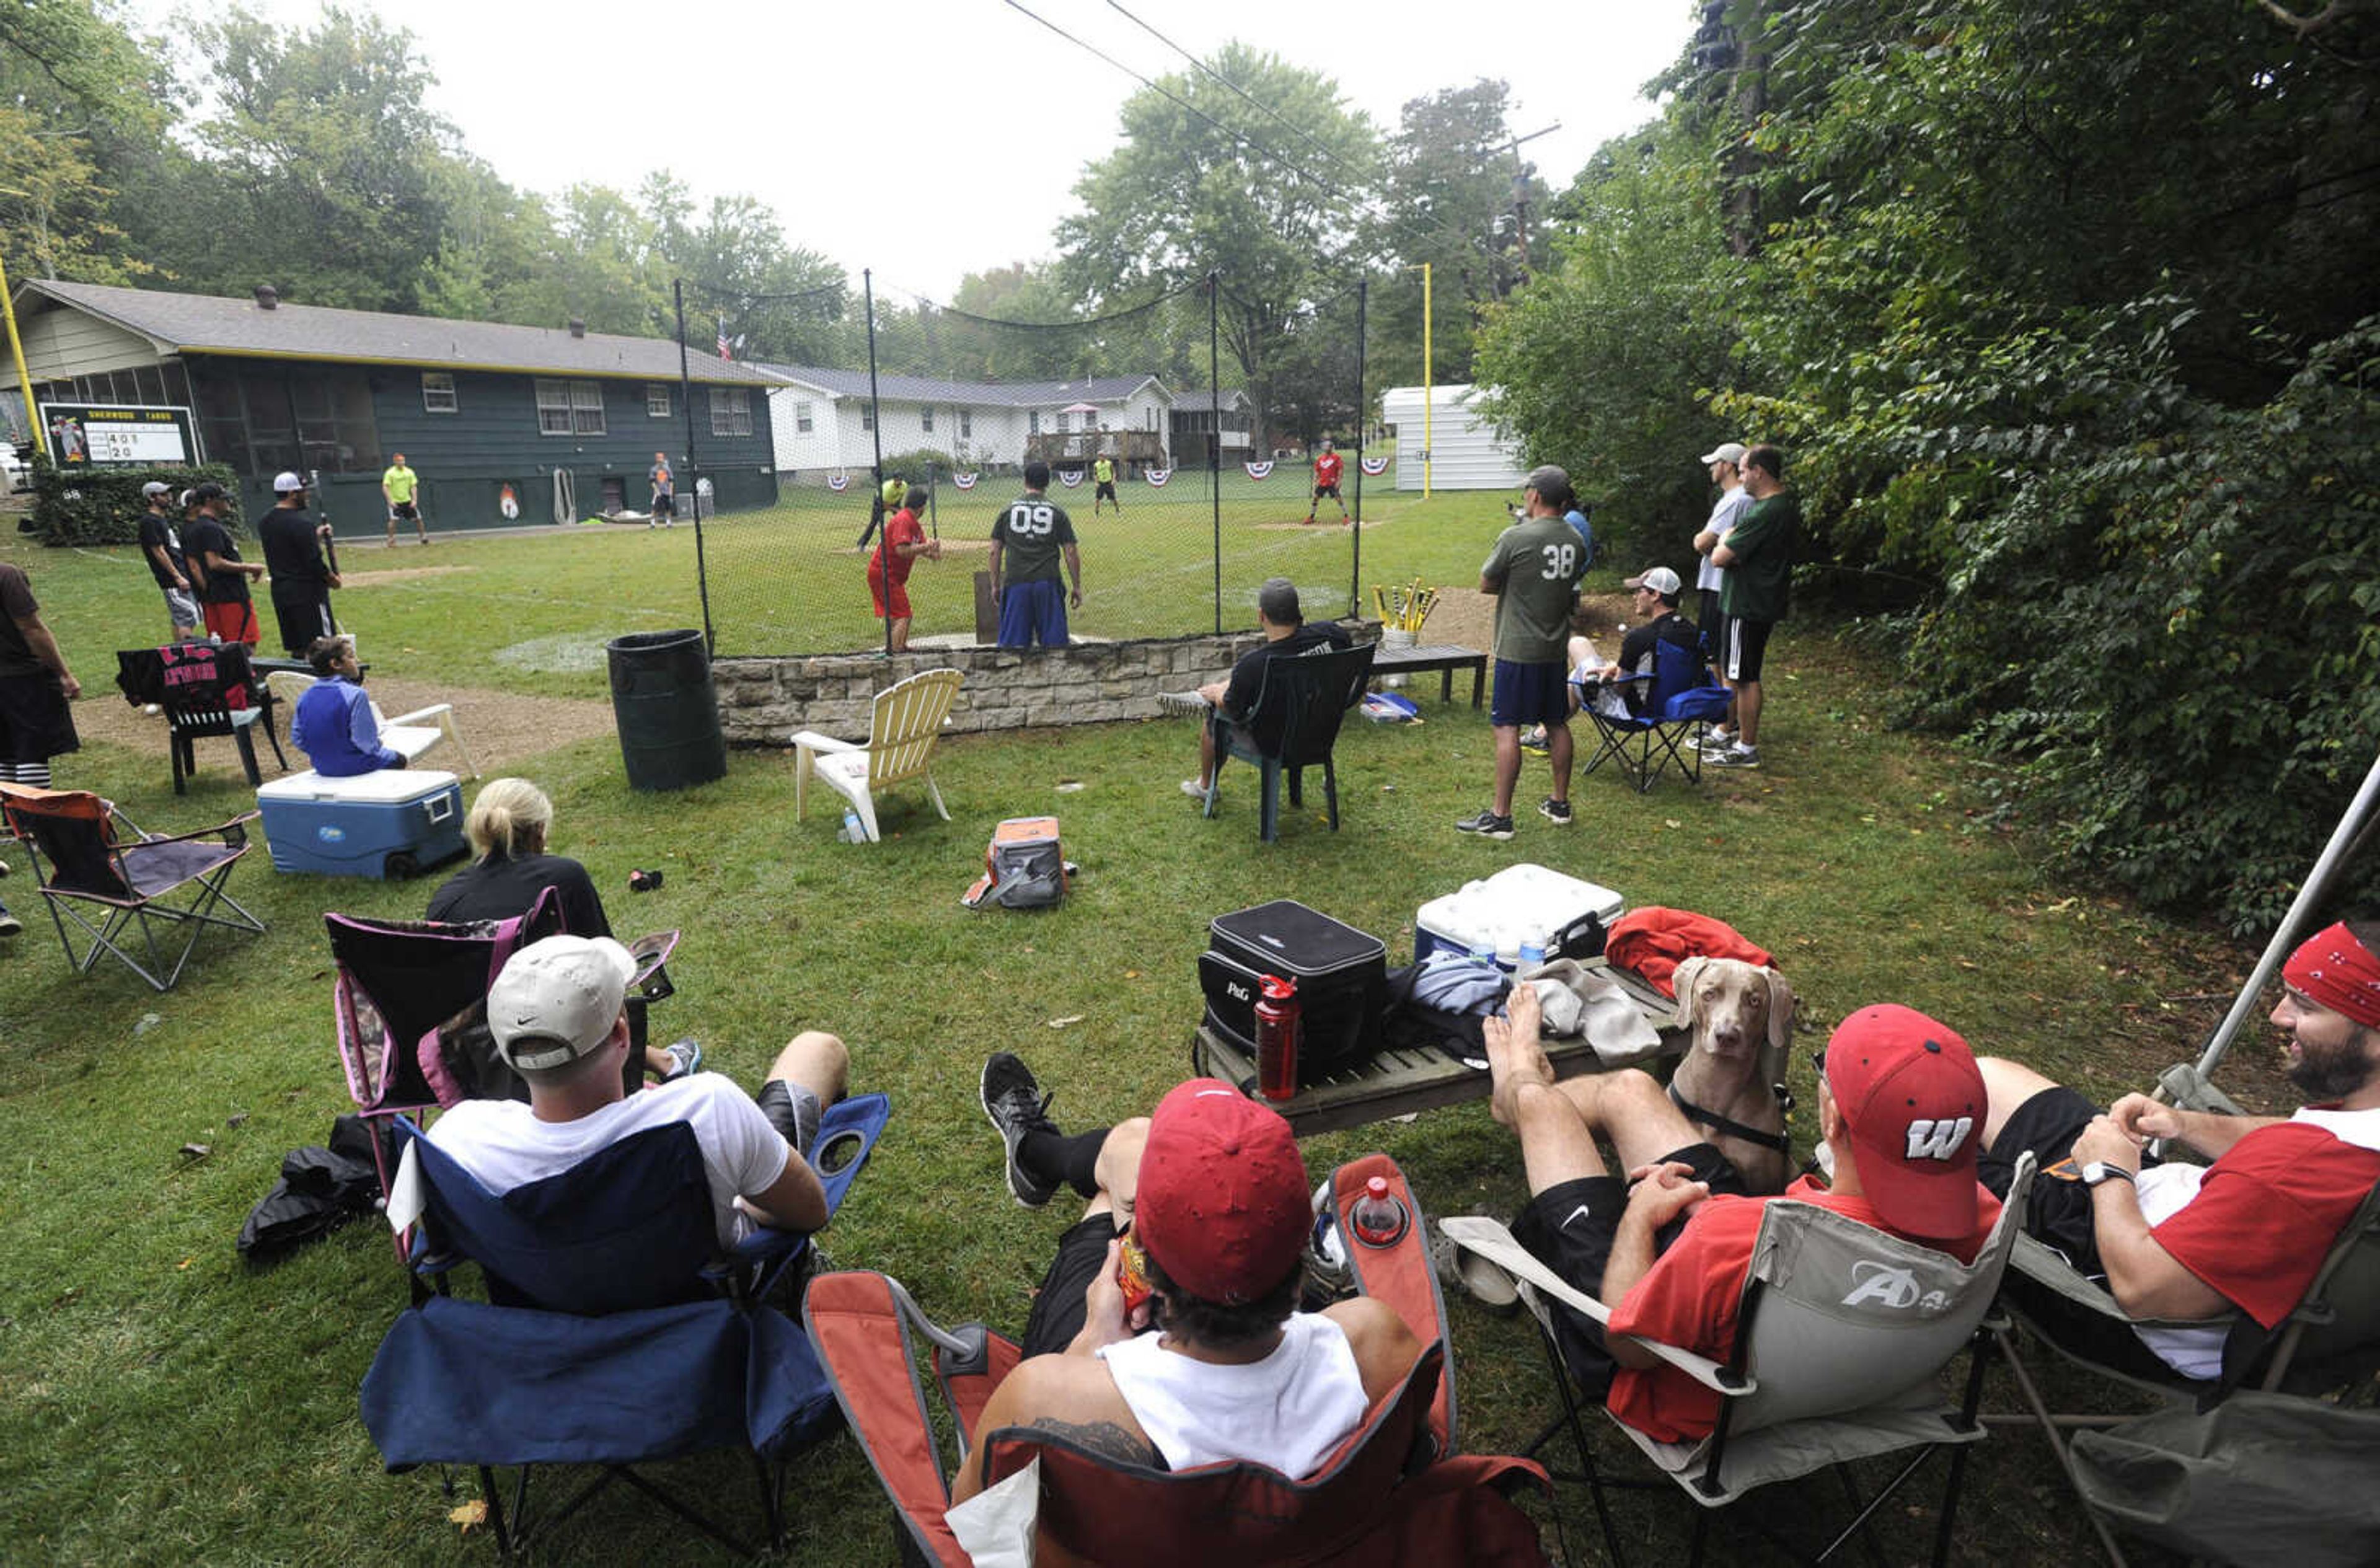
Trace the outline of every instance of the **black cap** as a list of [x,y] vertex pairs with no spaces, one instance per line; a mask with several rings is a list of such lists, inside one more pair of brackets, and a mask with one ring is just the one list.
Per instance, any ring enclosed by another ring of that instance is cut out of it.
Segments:
[[220,484],[211,480],[198,485],[191,493],[194,501],[199,503],[227,498],[227,491]]

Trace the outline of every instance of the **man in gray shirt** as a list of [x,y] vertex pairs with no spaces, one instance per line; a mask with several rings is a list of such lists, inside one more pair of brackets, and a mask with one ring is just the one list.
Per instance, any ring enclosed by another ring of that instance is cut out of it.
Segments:
[[1567,798],[1573,760],[1565,662],[1574,590],[1586,567],[1585,551],[1576,531],[1563,519],[1573,495],[1567,471],[1549,465],[1536,468],[1526,477],[1524,517],[1500,535],[1481,569],[1480,591],[1497,597],[1494,681],[1490,714],[1497,758],[1493,805],[1456,824],[1459,831],[1501,841],[1513,837],[1512,799],[1522,760],[1519,731],[1524,723],[1544,724],[1553,772],[1552,793],[1538,808],[1554,826],[1569,826],[1572,813]]

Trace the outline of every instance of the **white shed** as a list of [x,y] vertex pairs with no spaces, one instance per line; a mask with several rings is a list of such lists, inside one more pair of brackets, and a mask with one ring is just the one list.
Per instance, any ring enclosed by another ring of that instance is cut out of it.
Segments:
[[1415,386],[1388,389],[1382,395],[1382,421],[1396,431],[1395,489],[1418,491],[1424,487],[1425,428],[1429,429],[1429,471],[1432,489],[1488,490],[1517,488],[1527,473],[1517,442],[1484,419],[1473,407],[1475,387],[1465,383],[1429,388],[1430,417],[1425,420],[1424,388]]

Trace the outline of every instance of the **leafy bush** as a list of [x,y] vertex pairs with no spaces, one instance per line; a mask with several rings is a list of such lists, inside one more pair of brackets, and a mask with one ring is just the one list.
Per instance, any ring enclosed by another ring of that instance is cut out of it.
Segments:
[[224,523],[237,533],[240,528],[238,477],[227,465],[122,467],[64,469],[37,455],[33,466],[33,529],[46,546],[135,544],[143,506],[142,487],[152,481],[166,483],[176,493],[209,480],[223,486],[227,494]]

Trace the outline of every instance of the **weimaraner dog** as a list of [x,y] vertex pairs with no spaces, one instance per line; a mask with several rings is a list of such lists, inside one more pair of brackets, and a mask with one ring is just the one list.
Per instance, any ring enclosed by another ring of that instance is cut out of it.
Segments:
[[1797,997],[1779,972],[1734,959],[1695,956],[1680,963],[1674,975],[1678,1026],[1691,1029],[1691,1043],[1671,1078],[1669,1091],[1682,1112],[1738,1168],[1755,1195],[1781,1192],[1792,1173],[1778,1086],[1781,1086]]

